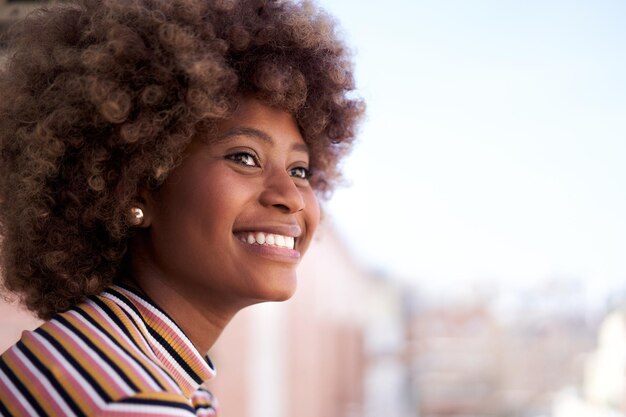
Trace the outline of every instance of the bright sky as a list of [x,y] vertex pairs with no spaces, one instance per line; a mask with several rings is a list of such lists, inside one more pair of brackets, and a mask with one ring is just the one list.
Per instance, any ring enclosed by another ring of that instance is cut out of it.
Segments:
[[368,101],[368,117],[362,128],[360,143],[344,168],[352,187],[338,190],[327,209],[357,256],[370,265],[425,285],[433,282],[456,286],[474,280],[515,284],[536,283],[559,275],[582,281],[601,289],[626,283],[626,23],[626,3],[622,0],[384,0],[323,0],[319,3],[339,19],[350,45],[354,48],[360,93]]

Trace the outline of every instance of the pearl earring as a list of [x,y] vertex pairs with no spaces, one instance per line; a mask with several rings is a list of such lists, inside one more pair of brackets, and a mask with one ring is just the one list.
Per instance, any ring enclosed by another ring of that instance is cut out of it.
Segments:
[[137,207],[132,207],[130,211],[131,211],[131,217],[130,221],[132,226],[138,226],[142,224],[144,218],[144,214],[142,209]]

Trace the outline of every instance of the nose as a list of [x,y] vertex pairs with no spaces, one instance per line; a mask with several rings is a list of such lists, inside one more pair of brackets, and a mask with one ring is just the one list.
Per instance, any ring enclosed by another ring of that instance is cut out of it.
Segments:
[[260,199],[261,204],[267,207],[274,207],[285,213],[295,213],[304,210],[305,206],[304,197],[292,178],[287,171],[279,169],[274,169],[266,178],[264,184],[264,189],[261,194]]

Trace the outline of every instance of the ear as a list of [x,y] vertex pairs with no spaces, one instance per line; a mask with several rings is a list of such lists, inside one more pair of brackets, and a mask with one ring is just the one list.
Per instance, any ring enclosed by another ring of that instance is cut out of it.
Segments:
[[[142,187],[139,191],[136,201],[132,205],[130,216],[131,220],[131,225],[138,228],[146,228],[150,227],[153,220],[154,214],[154,209],[155,205],[154,203],[153,192],[150,191]],[[137,218],[132,211],[134,208],[141,210],[141,221],[134,220]]]

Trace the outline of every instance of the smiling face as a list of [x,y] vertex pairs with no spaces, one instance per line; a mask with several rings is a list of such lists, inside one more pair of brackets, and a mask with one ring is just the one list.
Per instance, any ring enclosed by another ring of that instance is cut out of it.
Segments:
[[135,271],[143,281],[156,279],[179,295],[226,308],[240,308],[256,302],[285,300],[293,294],[296,286],[296,267],[310,243],[319,220],[319,207],[315,194],[308,181],[309,153],[294,118],[288,113],[266,106],[254,99],[243,99],[232,117],[218,124],[215,135],[195,139],[187,149],[183,162],[172,171],[160,190],[146,195],[146,214],[145,229],[137,243],[139,250],[133,251]]

